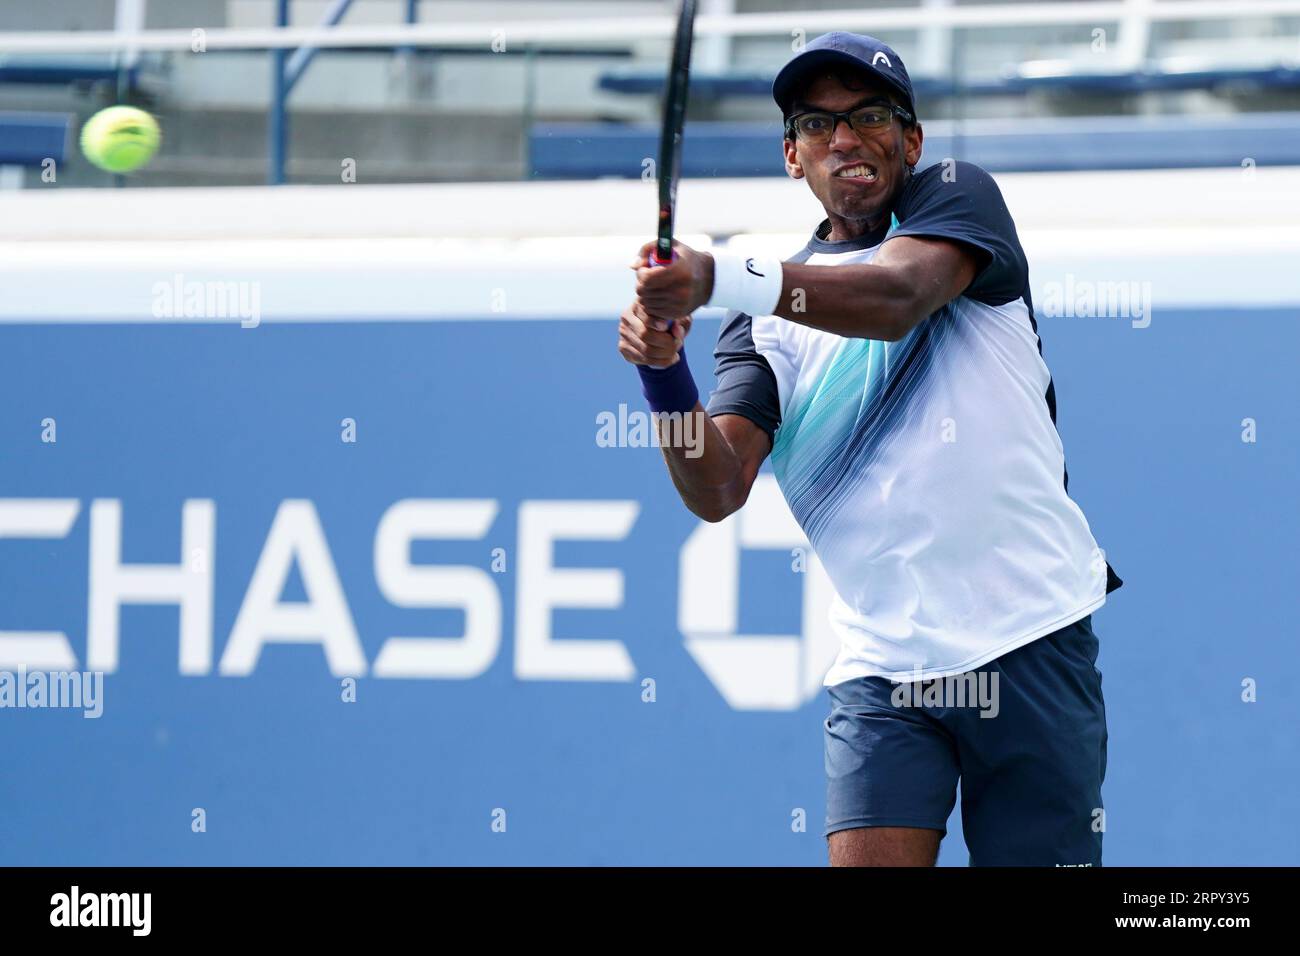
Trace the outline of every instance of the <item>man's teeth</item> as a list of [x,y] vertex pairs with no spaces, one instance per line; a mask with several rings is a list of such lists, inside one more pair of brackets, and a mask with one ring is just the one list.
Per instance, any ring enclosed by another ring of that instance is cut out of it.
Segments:
[[873,169],[865,165],[854,166],[841,171],[836,174],[838,177],[847,178],[859,177],[871,180],[876,179],[876,174]]

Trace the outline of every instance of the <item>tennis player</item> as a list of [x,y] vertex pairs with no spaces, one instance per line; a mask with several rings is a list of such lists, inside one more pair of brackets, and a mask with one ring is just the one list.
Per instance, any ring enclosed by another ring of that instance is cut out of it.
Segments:
[[[621,317],[619,351],[639,372],[652,411],[695,413],[703,423],[702,452],[663,444],[670,476],[689,510],[707,521],[720,521],[741,507],[765,458],[836,589],[831,618],[842,648],[825,681],[833,706],[824,726],[829,857],[832,865],[933,865],[961,781],[962,825],[972,865],[1101,865],[1107,731],[1092,614],[1120,583],[1070,496],[1050,374],[1041,355],[1024,253],[999,188],[979,166],[946,160],[916,172],[924,144],[910,80],[900,55],[874,37],[837,32],[812,41],[778,73],[772,92],[785,120],[784,153],[788,175],[805,180],[827,214],[802,251],[789,259],[699,252],[677,242],[672,265],[649,268],[653,242],[639,250],[635,301]],[[714,354],[717,385],[704,409],[683,350],[694,309],[708,305],[728,310]]]

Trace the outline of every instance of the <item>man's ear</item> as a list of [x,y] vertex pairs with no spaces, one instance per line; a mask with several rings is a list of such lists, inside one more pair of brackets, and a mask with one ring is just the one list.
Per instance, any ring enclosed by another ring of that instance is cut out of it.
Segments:
[[791,178],[796,180],[804,178],[804,172],[800,163],[797,157],[796,144],[794,140],[786,137],[783,141],[783,146],[785,161],[785,166],[787,173]]
[[905,158],[905,162],[908,167],[914,167],[918,165],[922,154],[923,136],[923,129],[919,122],[911,127],[904,127],[903,134],[903,139]]

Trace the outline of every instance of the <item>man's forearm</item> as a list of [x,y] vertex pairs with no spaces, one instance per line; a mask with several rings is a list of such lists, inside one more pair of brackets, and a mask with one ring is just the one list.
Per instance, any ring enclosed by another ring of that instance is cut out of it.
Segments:
[[779,262],[772,257],[746,257],[724,251],[696,255],[689,275],[684,269],[673,282],[672,277],[644,276],[639,285],[651,310],[671,306],[693,308],[702,302],[755,315],[773,314],[793,322],[846,337],[898,341],[929,316],[968,289],[979,271],[980,257],[973,248],[946,240],[906,236],[887,241],[870,263],[835,265]]
[[892,341],[902,338],[919,321],[921,305],[916,291],[893,270],[869,264],[832,266],[785,263],[783,270],[782,292],[775,314],[794,322],[847,337]]
[[693,513],[707,521],[718,521],[737,510],[743,504],[746,491],[741,460],[701,403],[697,403],[694,409],[678,419],[661,413],[656,419],[661,449],[672,480],[684,503]]

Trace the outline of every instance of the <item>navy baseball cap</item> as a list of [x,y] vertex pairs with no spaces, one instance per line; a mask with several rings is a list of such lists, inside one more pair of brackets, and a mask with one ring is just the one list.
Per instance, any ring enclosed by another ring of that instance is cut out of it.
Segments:
[[773,96],[784,117],[789,117],[793,103],[804,82],[816,75],[837,67],[851,67],[876,77],[901,97],[903,106],[915,116],[916,112],[911,81],[901,57],[890,47],[874,37],[838,31],[822,35],[809,43],[780,70],[773,83]]

